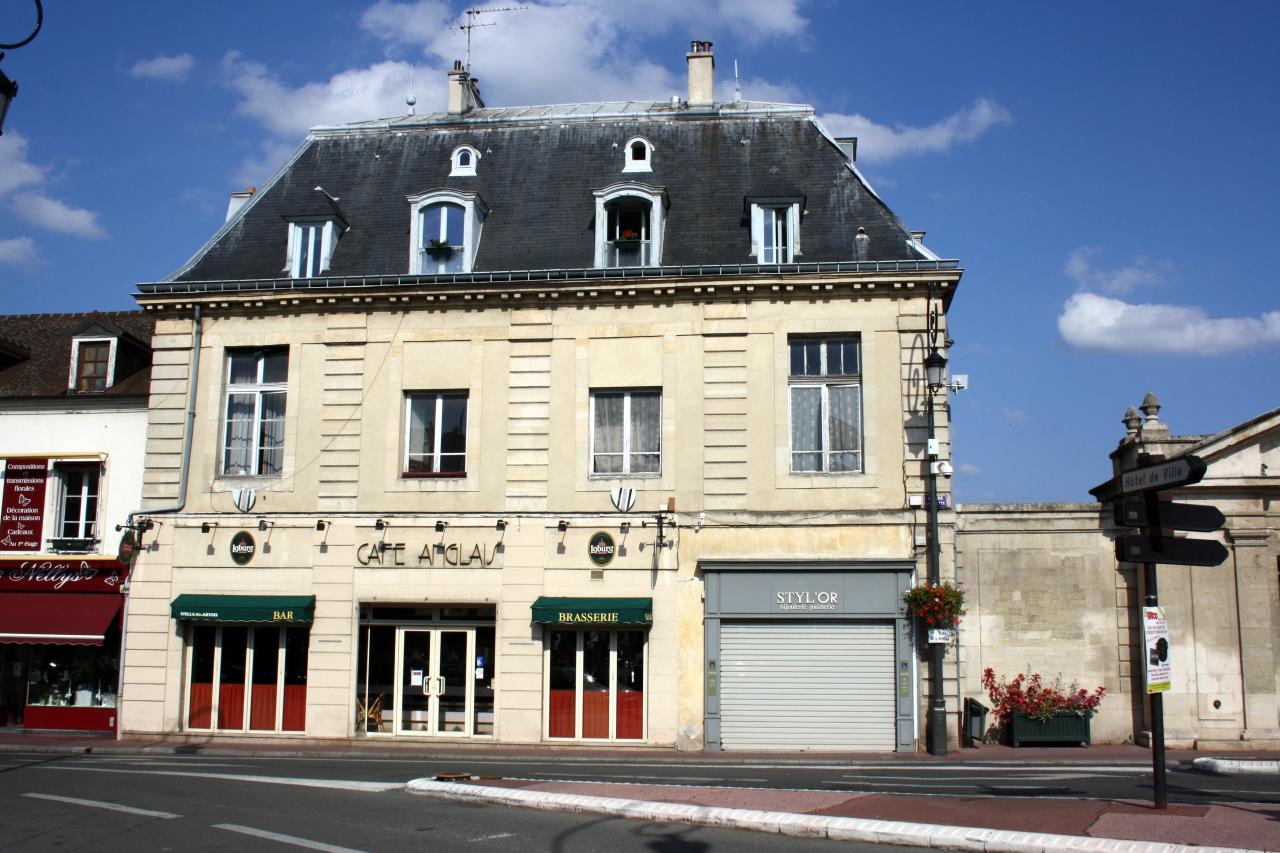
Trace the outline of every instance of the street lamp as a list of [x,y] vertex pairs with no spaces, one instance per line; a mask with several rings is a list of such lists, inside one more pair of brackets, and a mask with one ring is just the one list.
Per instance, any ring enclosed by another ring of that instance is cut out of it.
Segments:
[[[945,388],[947,359],[935,345],[924,360],[927,387],[926,396],[927,422],[927,519],[928,527],[927,580],[930,585],[940,585],[940,547],[938,517],[937,472],[939,467],[932,457],[938,455],[935,431],[935,397],[937,392]],[[929,754],[944,757],[947,753],[947,721],[942,672],[944,645],[940,643],[929,643],[930,671],[930,704],[927,725],[927,747]]]
[[[19,85],[0,70],[0,136],[2,136],[4,123],[10,104],[17,94]],[[0,62],[4,57],[3,49],[14,49],[24,46],[32,41],[39,32],[43,21],[43,10],[41,0],[34,0],[37,14],[37,19],[34,29],[26,38],[14,43],[0,43]]]

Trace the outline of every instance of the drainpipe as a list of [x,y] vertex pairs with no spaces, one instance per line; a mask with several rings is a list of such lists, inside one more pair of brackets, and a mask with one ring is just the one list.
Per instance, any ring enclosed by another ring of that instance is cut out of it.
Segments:
[[[201,305],[195,304],[193,318],[193,352],[188,394],[186,428],[184,435],[177,500],[173,505],[144,509],[140,508],[128,514],[125,527],[137,531],[135,519],[142,514],[175,513],[182,511],[185,505],[192,447],[192,437],[194,429],[202,336]],[[125,583],[121,635],[121,653],[119,665],[117,693],[116,738],[121,739],[122,723],[124,658],[130,599],[129,588],[132,582],[131,578]],[[141,545],[140,534],[137,545]]]

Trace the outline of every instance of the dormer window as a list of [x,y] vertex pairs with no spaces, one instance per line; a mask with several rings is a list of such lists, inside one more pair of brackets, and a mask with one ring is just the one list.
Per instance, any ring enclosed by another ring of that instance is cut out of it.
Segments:
[[432,275],[454,273],[466,273],[471,271],[484,217],[489,210],[477,194],[446,190],[437,190],[408,198],[412,212],[410,273]]
[[286,268],[292,278],[307,278],[318,277],[328,271],[339,233],[334,220],[309,220],[292,222],[289,228],[288,261]]
[[665,208],[665,193],[663,189],[637,183],[623,183],[595,193],[597,202],[595,266],[607,268],[656,266],[660,264]]
[[481,156],[478,150],[468,145],[463,145],[456,148],[452,155],[450,176],[476,176],[476,166]]
[[648,172],[652,171],[651,159],[652,145],[642,137],[634,137],[626,143],[625,150],[623,172]]
[[760,264],[774,264],[793,263],[795,255],[800,254],[799,237],[800,203],[796,201],[782,200],[773,201],[762,200],[751,204],[752,246],[751,253]]
[[69,389],[76,393],[98,393],[106,391],[111,384],[116,344],[115,338],[78,338],[73,341],[72,360]]

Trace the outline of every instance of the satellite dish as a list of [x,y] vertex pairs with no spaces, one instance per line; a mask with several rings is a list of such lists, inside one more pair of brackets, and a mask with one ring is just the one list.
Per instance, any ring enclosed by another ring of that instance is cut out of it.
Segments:
[[252,510],[256,502],[256,490],[252,489],[234,489],[233,495],[235,506],[243,513],[247,513]]
[[620,512],[628,512],[633,508],[636,496],[635,489],[624,487],[616,487],[610,490],[611,501],[616,510]]

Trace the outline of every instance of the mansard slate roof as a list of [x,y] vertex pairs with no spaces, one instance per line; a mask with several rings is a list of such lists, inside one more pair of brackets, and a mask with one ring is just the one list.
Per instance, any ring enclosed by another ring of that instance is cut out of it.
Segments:
[[[594,266],[595,192],[626,180],[664,189],[667,203],[662,265],[751,264],[750,198],[793,198],[803,203],[798,261],[854,261],[854,238],[860,226],[868,233],[866,261],[929,260],[932,256],[913,248],[904,225],[866,185],[836,143],[816,124],[810,107],[752,104],[693,114],[659,104],[608,104],[474,110],[466,116],[414,116],[314,130],[293,160],[169,281],[184,282],[287,278],[287,221],[331,213],[327,192],[349,228],[340,236],[327,277],[406,275],[410,269],[410,196],[444,188],[477,193],[489,209],[473,264],[473,271],[585,269]],[[626,142],[639,135],[652,143],[652,172],[622,172]],[[480,151],[476,177],[449,177],[452,151],[464,143]]]
[[[50,314],[0,315],[0,399],[66,397],[104,397],[145,396],[149,391],[150,367],[150,343],[153,331],[153,320],[141,311]],[[76,394],[68,390],[73,338],[78,336],[120,338],[120,348],[129,347],[131,357],[125,358],[123,352],[117,352],[115,383],[104,391],[90,394]]]

